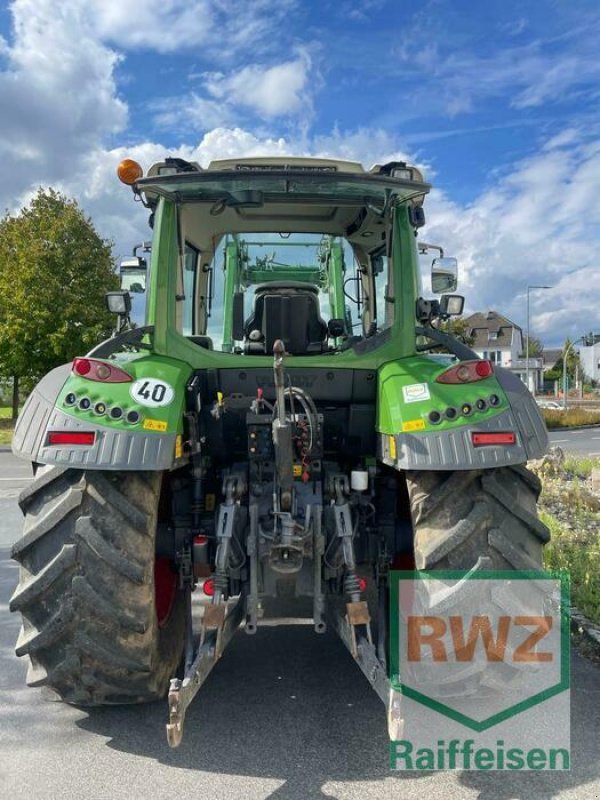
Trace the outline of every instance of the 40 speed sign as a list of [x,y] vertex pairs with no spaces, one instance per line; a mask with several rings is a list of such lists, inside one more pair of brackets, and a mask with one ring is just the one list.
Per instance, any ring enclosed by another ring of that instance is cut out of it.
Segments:
[[149,407],[160,407],[169,405],[173,400],[175,393],[173,387],[166,382],[158,379],[150,378],[142,378],[134,382],[130,389],[130,395],[138,404]]

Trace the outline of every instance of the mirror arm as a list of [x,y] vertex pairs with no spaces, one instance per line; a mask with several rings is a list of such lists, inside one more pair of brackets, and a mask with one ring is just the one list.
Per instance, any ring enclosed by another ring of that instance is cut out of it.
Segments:
[[439,252],[441,258],[444,258],[444,251],[442,247],[437,245],[430,244],[423,242],[418,242],[417,244],[420,255],[426,255],[429,250],[435,250]]

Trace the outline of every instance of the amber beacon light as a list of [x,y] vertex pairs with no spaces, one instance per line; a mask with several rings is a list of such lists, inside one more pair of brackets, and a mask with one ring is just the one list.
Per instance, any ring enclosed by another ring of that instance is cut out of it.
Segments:
[[117,169],[117,173],[120,180],[127,185],[133,185],[137,180],[143,176],[143,170],[139,163],[131,159],[123,159],[120,163]]

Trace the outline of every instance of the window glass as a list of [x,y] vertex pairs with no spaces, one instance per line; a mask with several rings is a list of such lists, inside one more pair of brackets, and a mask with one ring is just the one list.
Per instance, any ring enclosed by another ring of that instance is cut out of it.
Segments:
[[198,251],[190,245],[186,243],[183,276],[183,295],[184,293],[183,308],[182,332],[186,337],[195,334],[195,316],[194,312],[195,300],[196,274],[198,259]]
[[[306,320],[308,353],[319,352],[319,341],[323,352],[333,343],[327,333],[327,323],[334,318],[345,319],[347,337],[361,334],[361,321],[357,295],[360,291],[356,277],[357,266],[351,245],[342,238],[320,234],[284,233],[241,233],[223,237],[216,249],[212,264],[214,286],[211,312],[207,322],[206,334],[211,338],[215,350],[258,352],[260,341],[264,339],[266,322],[261,317],[260,301],[256,299],[257,287],[262,294],[266,287],[280,291],[287,296],[314,294],[316,303]],[[243,294],[244,340],[233,339],[231,317],[233,310],[229,300],[235,292]],[[304,313],[302,302],[289,305],[300,313]],[[254,341],[255,349],[249,346]]]
[[394,306],[392,299],[392,289],[390,282],[389,260],[385,248],[382,249],[371,255],[371,264],[375,290],[374,326],[375,332],[382,331],[388,328],[393,324]]

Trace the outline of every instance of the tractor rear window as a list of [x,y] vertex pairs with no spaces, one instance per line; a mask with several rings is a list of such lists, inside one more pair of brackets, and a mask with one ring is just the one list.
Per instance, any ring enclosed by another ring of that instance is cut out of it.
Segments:
[[196,332],[209,337],[213,349],[252,355],[270,355],[275,340],[282,339],[289,354],[306,355],[328,352],[364,335],[363,327],[364,293],[360,277],[360,267],[348,242],[340,237],[310,233],[241,233],[222,237],[212,261],[209,278],[211,300],[205,331]]

